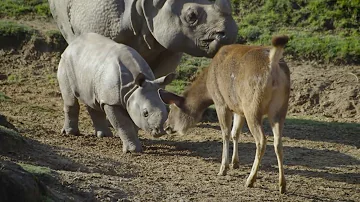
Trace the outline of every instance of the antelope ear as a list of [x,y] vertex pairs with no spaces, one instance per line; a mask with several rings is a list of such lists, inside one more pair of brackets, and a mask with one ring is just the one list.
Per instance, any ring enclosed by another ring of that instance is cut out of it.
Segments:
[[174,104],[178,107],[180,108],[182,107],[185,100],[185,98],[177,95],[173,93],[167,91],[163,89],[159,89],[158,92],[159,95],[162,101],[166,104]]

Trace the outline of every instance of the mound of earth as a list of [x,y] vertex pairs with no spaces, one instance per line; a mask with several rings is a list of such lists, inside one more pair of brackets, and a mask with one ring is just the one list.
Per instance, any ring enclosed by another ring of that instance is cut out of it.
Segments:
[[289,65],[291,69],[291,81],[292,85],[291,92],[289,110],[289,114],[293,115],[327,117],[330,121],[349,122],[360,123],[360,83],[359,79],[360,75],[360,70],[359,66],[345,66],[323,65],[318,65],[307,62],[303,63],[295,62],[290,62]]
[[2,115],[0,115],[0,154],[3,153],[3,154],[17,150],[24,147],[26,143],[26,142],[22,137],[22,136],[17,133],[17,130],[14,125],[7,121],[6,117]]
[[[42,201],[44,196],[46,192],[46,189],[35,176],[30,173],[26,171],[20,166],[14,163],[8,161],[0,160],[0,195],[1,201],[5,202],[18,201],[27,201],[32,202]],[[12,152],[18,148],[24,147],[26,143],[24,139],[16,132],[15,133],[16,128],[12,124],[8,122],[5,116],[0,115],[0,153],[5,153]]]
[[8,161],[4,161],[0,160],[0,195],[1,201],[5,202],[22,201],[33,202],[44,201],[47,191],[45,186],[32,174],[26,171],[20,166],[14,163]]

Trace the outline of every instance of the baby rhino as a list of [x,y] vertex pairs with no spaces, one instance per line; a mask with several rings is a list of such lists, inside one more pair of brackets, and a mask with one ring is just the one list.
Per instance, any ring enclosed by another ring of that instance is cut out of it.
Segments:
[[163,77],[156,79],[147,63],[133,48],[120,44],[116,43],[109,39],[98,34],[92,33],[87,33],[76,38],[66,49],[62,55],[59,65],[57,76],[64,103],[65,120],[62,133],[71,134],[75,135],[79,133],[78,125],[79,107],[78,99],[85,103],[94,125],[96,135],[100,137],[113,135],[108,126],[107,118],[123,142],[123,152],[141,152],[142,148],[137,133],[138,127],[149,132],[156,137],[164,134],[163,125],[168,115],[165,105],[167,101],[161,99],[161,93],[170,93],[165,91],[159,91],[159,87],[170,83],[176,77],[173,73]]

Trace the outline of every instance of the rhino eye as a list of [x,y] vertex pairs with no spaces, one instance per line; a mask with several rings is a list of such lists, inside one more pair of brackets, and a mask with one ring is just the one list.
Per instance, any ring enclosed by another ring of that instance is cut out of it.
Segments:
[[190,12],[187,16],[187,22],[192,25],[195,25],[197,23],[198,19],[197,14],[194,12]]
[[143,111],[143,116],[146,117],[148,117],[148,111],[146,110]]

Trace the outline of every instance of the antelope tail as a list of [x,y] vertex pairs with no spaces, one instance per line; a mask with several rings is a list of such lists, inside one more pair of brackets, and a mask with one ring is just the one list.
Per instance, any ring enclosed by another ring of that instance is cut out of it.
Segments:
[[273,64],[278,64],[280,60],[283,56],[284,47],[287,43],[289,39],[289,37],[285,35],[281,36],[274,36],[272,39],[272,46],[273,46],[271,50],[270,51],[269,57],[271,66],[273,66]]

